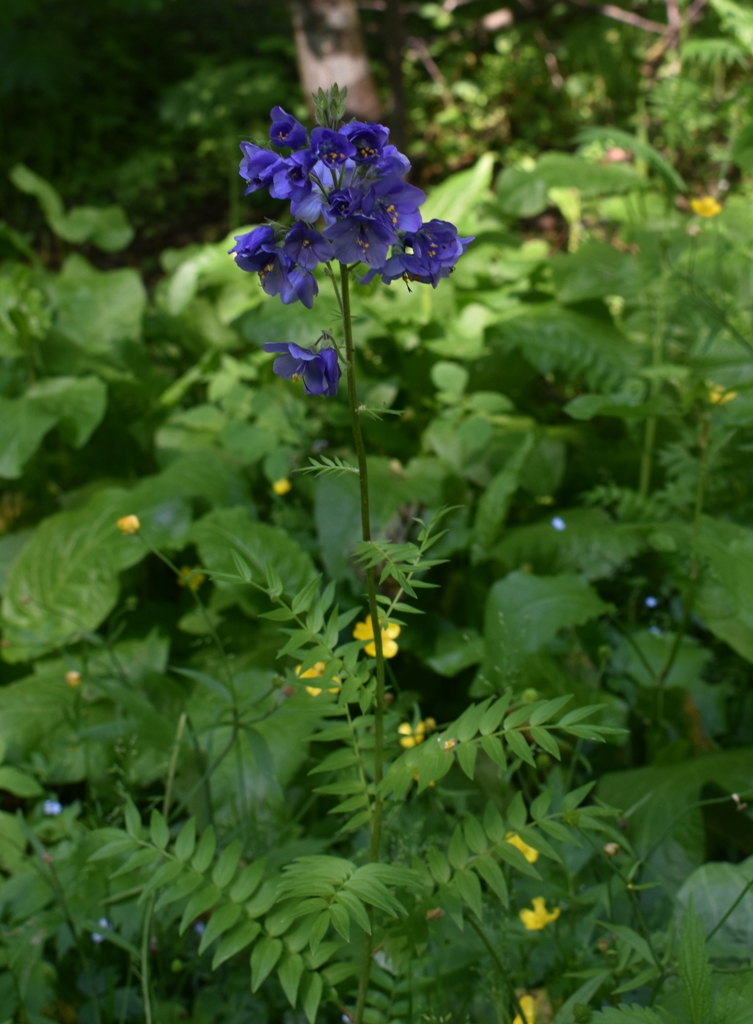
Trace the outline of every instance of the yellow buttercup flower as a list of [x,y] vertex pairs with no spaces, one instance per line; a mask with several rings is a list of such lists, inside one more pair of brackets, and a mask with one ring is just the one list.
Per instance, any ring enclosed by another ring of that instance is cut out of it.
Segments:
[[[317,662],[314,666],[302,673],[300,665],[295,668],[296,675],[303,679],[310,678],[322,678],[326,664],[323,662]],[[320,695],[323,691],[322,688],[311,686],[306,686],[306,692],[310,695],[315,697]],[[327,692],[334,694],[340,692],[339,677],[333,676],[331,681],[339,683],[337,686],[329,688]]]
[[292,484],[288,478],[284,477],[272,483],[272,489],[276,495],[283,496],[289,492],[292,488]]
[[136,515],[131,514],[118,519],[116,524],[118,529],[125,535],[132,535],[139,531],[141,525],[140,521]]
[[70,670],[65,673],[65,680],[68,685],[75,688],[81,684],[81,674],[76,670]]
[[398,728],[398,732],[401,738],[399,740],[400,745],[406,749],[410,749],[418,745],[423,742],[427,734],[433,731],[436,727],[436,722],[432,717],[418,722],[415,729],[407,722],[401,724]]
[[709,389],[709,398],[712,404],[724,405],[736,398],[738,393],[733,390],[727,390],[721,385],[713,384],[713,382],[707,382]]
[[722,211],[722,207],[712,196],[703,196],[701,199],[691,199],[691,208],[695,214],[704,218],[712,218],[718,215]]
[[551,912],[546,910],[546,901],[544,897],[534,897],[532,903],[533,909],[525,908],[519,912],[519,917],[526,929],[531,931],[542,930],[550,924],[558,919],[561,912],[559,907],[555,907]]
[[[389,623],[381,628],[382,650],[385,658],[393,658],[398,652],[398,645],[394,640],[400,635],[401,627],[396,624]],[[370,640],[374,638],[374,631],[370,614],[364,621],[357,623],[353,631],[353,637],[358,640]],[[376,648],[373,642],[365,646],[365,653],[372,657],[376,657]]]
[[516,1015],[512,1024],[535,1024],[535,1013],[537,1002],[531,995],[525,994],[518,1000],[525,1019],[524,1022],[520,1014]]
[[185,566],[180,569],[177,583],[181,586],[186,586],[192,591],[196,593],[206,579],[205,574],[197,567],[192,568]]
[[535,863],[539,857],[539,852],[535,849],[524,842],[516,833],[508,832],[505,837],[506,842],[516,847],[524,856],[527,862],[531,864]]

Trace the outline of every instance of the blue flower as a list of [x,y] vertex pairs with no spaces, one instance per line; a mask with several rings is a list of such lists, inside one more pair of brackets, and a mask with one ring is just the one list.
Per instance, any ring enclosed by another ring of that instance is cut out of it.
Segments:
[[327,128],[317,127],[311,132],[311,150],[329,169],[336,168],[344,164],[347,159],[356,157],[356,149],[345,134]]
[[564,519],[558,516],[556,516],[551,519],[551,525],[556,531],[560,532],[566,530],[566,523]]
[[[284,279],[279,292],[283,304],[290,304],[296,301],[301,301],[307,308],[311,309],[313,305],[313,299],[318,293],[318,284],[313,275],[307,270],[297,267],[284,272]],[[271,295],[278,293],[271,291],[267,292]],[[264,287],[264,280],[261,285]]]
[[56,800],[45,800],[43,806],[44,814],[48,816],[57,816],[61,814],[63,810],[62,804]]
[[305,393],[312,395],[336,396],[338,389],[338,384],[341,374],[336,350],[332,348],[323,348],[319,352],[301,347],[294,343],[264,343],[264,351],[282,353],[275,361],[273,367],[274,373],[285,379],[303,380]]
[[248,142],[241,142],[240,147],[244,155],[239,166],[239,175],[250,183],[244,193],[248,194],[269,186],[282,159],[279,155]]
[[338,219],[345,218],[360,212],[363,200],[363,193],[355,188],[350,187],[346,188],[335,189],[330,192],[327,198],[327,205],[323,209],[324,218],[329,224]]
[[653,596],[647,596],[644,601],[645,606],[650,609],[654,609],[658,606],[659,602],[657,598]]
[[335,257],[342,263],[364,262],[374,269],[384,267],[389,247],[395,236],[377,220],[372,220],[359,214],[348,218],[337,221],[324,230],[324,237],[331,241]]
[[354,146],[356,151],[353,159],[359,163],[373,164],[379,160],[389,137],[389,130],[384,126],[373,123],[352,122],[342,127],[342,135],[346,136]]
[[313,271],[319,263],[329,261],[332,255],[331,245],[318,231],[301,222],[296,222],[286,236],[283,246],[283,252],[290,259],[306,270]]
[[447,221],[433,220],[416,231],[405,235],[402,250],[394,255],[385,265],[382,275],[384,283],[388,283],[402,276],[412,281],[430,284],[436,288],[439,281],[449,275],[460,257],[474,238],[459,238],[456,227]]
[[293,116],[285,112],[281,106],[275,106],[271,112],[272,123],[269,134],[270,139],[276,146],[297,149],[306,145],[307,141],[307,133],[305,127]]
[[309,173],[315,162],[315,157],[307,150],[297,152],[286,158],[278,158],[279,162],[275,169],[274,177],[270,186],[270,195],[275,198],[282,199],[290,199],[297,202],[303,201],[310,193],[312,189],[312,184],[309,178]]
[[379,174],[383,176],[387,176],[393,174],[397,174],[402,177],[411,169],[411,164],[407,157],[403,154],[393,145],[386,145],[383,150],[382,155],[376,164],[376,169]]
[[426,194],[420,189],[405,182],[396,174],[374,183],[363,198],[362,208],[365,214],[378,218],[383,225],[394,234],[393,241],[397,241],[397,231],[416,232],[422,227],[422,219],[418,208],[426,200]]
[[276,252],[276,232],[270,225],[262,225],[243,235],[235,236],[236,244],[230,251],[234,256],[237,265],[246,272],[260,272],[269,260],[270,255]]

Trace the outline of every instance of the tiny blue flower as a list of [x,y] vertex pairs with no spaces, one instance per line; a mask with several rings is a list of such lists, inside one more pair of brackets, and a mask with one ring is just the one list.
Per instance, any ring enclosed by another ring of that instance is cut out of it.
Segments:
[[654,609],[658,606],[659,602],[657,598],[653,596],[649,596],[645,598],[644,603],[646,607],[650,609]]
[[564,531],[567,525],[564,519],[558,516],[556,516],[551,519],[551,526],[557,531]]
[[193,931],[198,935],[203,935],[205,931],[206,927],[205,923],[199,920],[193,927]]
[[103,917],[98,920],[98,926],[104,930],[112,930],[112,925],[109,920]]
[[57,816],[61,814],[63,810],[63,806],[58,800],[45,800],[43,806],[44,814],[48,816]]
[[311,150],[328,168],[337,168],[344,164],[346,160],[354,158],[356,154],[356,148],[350,141],[345,134],[327,128],[317,127],[311,132]]
[[240,148],[244,155],[239,167],[239,175],[250,183],[244,192],[248,194],[269,186],[279,166],[283,161],[279,155],[248,142],[240,142]]
[[101,944],[104,940],[104,936],[94,931],[91,935],[91,939],[93,943],[97,944]]
[[272,123],[269,134],[270,139],[276,146],[297,149],[306,145],[307,141],[307,133],[305,128],[293,115],[287,114],[281,106],[275,106],[271,112]]
[[662,631],[657,625],[653,625],[649,627],[649,632],[653,635],[658,636],[662,636]]
[[285,379],[302,380],[306,394],[315,395],[322,394],[326,397],[337,395],[341,373],[336,350],[330,347],[323,348],[318,352],[312,349],[305,349],[294,343],[264,343],[264,351],[282,353],[275,361],[273,367],[274,373]]
[[389,130],[384,126],[373,123],[352,122],[342,127],[342,134],[346,136],[354,146],[356,151],[353,159],[359,163],[372,164],[378,161],[383,151],[389,137]]

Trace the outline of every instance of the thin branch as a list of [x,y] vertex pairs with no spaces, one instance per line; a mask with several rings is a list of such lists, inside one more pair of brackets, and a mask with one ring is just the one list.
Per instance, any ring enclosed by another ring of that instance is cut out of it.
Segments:
[[611,4],[607,4],[596,6],[585,0],[570,0],[577,6],[597,12],[610,18],[655,34],[665,35],[667,31],[667,25],[650,20]]

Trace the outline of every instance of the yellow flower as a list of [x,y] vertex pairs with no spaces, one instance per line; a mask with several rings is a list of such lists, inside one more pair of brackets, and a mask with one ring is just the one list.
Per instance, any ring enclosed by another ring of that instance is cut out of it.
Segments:
[[398,728],[398,732],[401,738],[399,740],[400,745],[406,749],[410,749],[422,743],[426,737],[426,734],[432,731],[436,728],[436,721],[430,717],[425,720],[419,721],[415,729],[407,722],[401,724]]
[[539,857],[539,852],[524,842],[516,833],[508,832],[505,837],[506,841],[517,848],[524,856],[527,862],[531,864],[535,863]]
[[535,1020],[535,1011],[537,1002],[531,995],[525,994],[519,998],[520,1009],[521,1008],[526,1021],[521,1020],[521,1015],[517,1014],[513,1020],[513,1024],[534,1024]]
[[556,907],[550,912],[546,910],[546,902],[544,897],[535,897],[532,902],[533,909],[525,908],[519,912],[519,916],[526,929],[532,931],[541,930],[551,923],[557,920],[560,915],[560,908]]
[[292,488],[292,484],[286,476],[272,483],[272,489],[276,495],[283,496],[289,492]]
[[177,583],[181,586],[186,586],[195,593],[200,587],[206,579],[205,574],[197,567],[192,568],[185,566],[180,569]]
[[733,400],[739,394],[735,391],[725,389],[723,385],[717,385],[710,381],[706,383],[710,387],[709,398],[712,404],[724,405]]
[[125,535],[129,535],[134,534],[139,531],[141,525],[139,520],[136,515],[131,514],[118,519],[116,524],[118,529]]
[[[325,662],[317,662],[314,666],[301,674],[301,665],[296,667],[296,675],[303,679],[310,678],[321,678],[326,666]],[[310,695],[315,697],[323,693],[322,688],[311,686],[306,686],[306,692]],[[328,692],[335,694],[340,691],[339,679],[337,676],[333,676],[331,681],[339,683],[336,687],[328,688]]]
[[711,218],[716,216],[721,212],[722,208],[720,204],[711,196],[703,196],[701,199],[691,199],[691,208],[695,214],[704,218]]
[[[398,645],[394,640],[400,635],[401,629],[399,625],[389,623],[381,628],[382,649],[385,658],[393,658],[398,652]],[[368,640],[374,638],[374,632],[370,614],[364,621],[357,623],[353,631],[353,637],[358,640]],[[365,653],[372,657],[376,657],[376,648],[374,643],[370,643],[365,648]]]
[[71,687],[76,687],[80,685],[81,681],[81,673],[75,670],[71,670],[65,673],[65,680],[67,684]]

